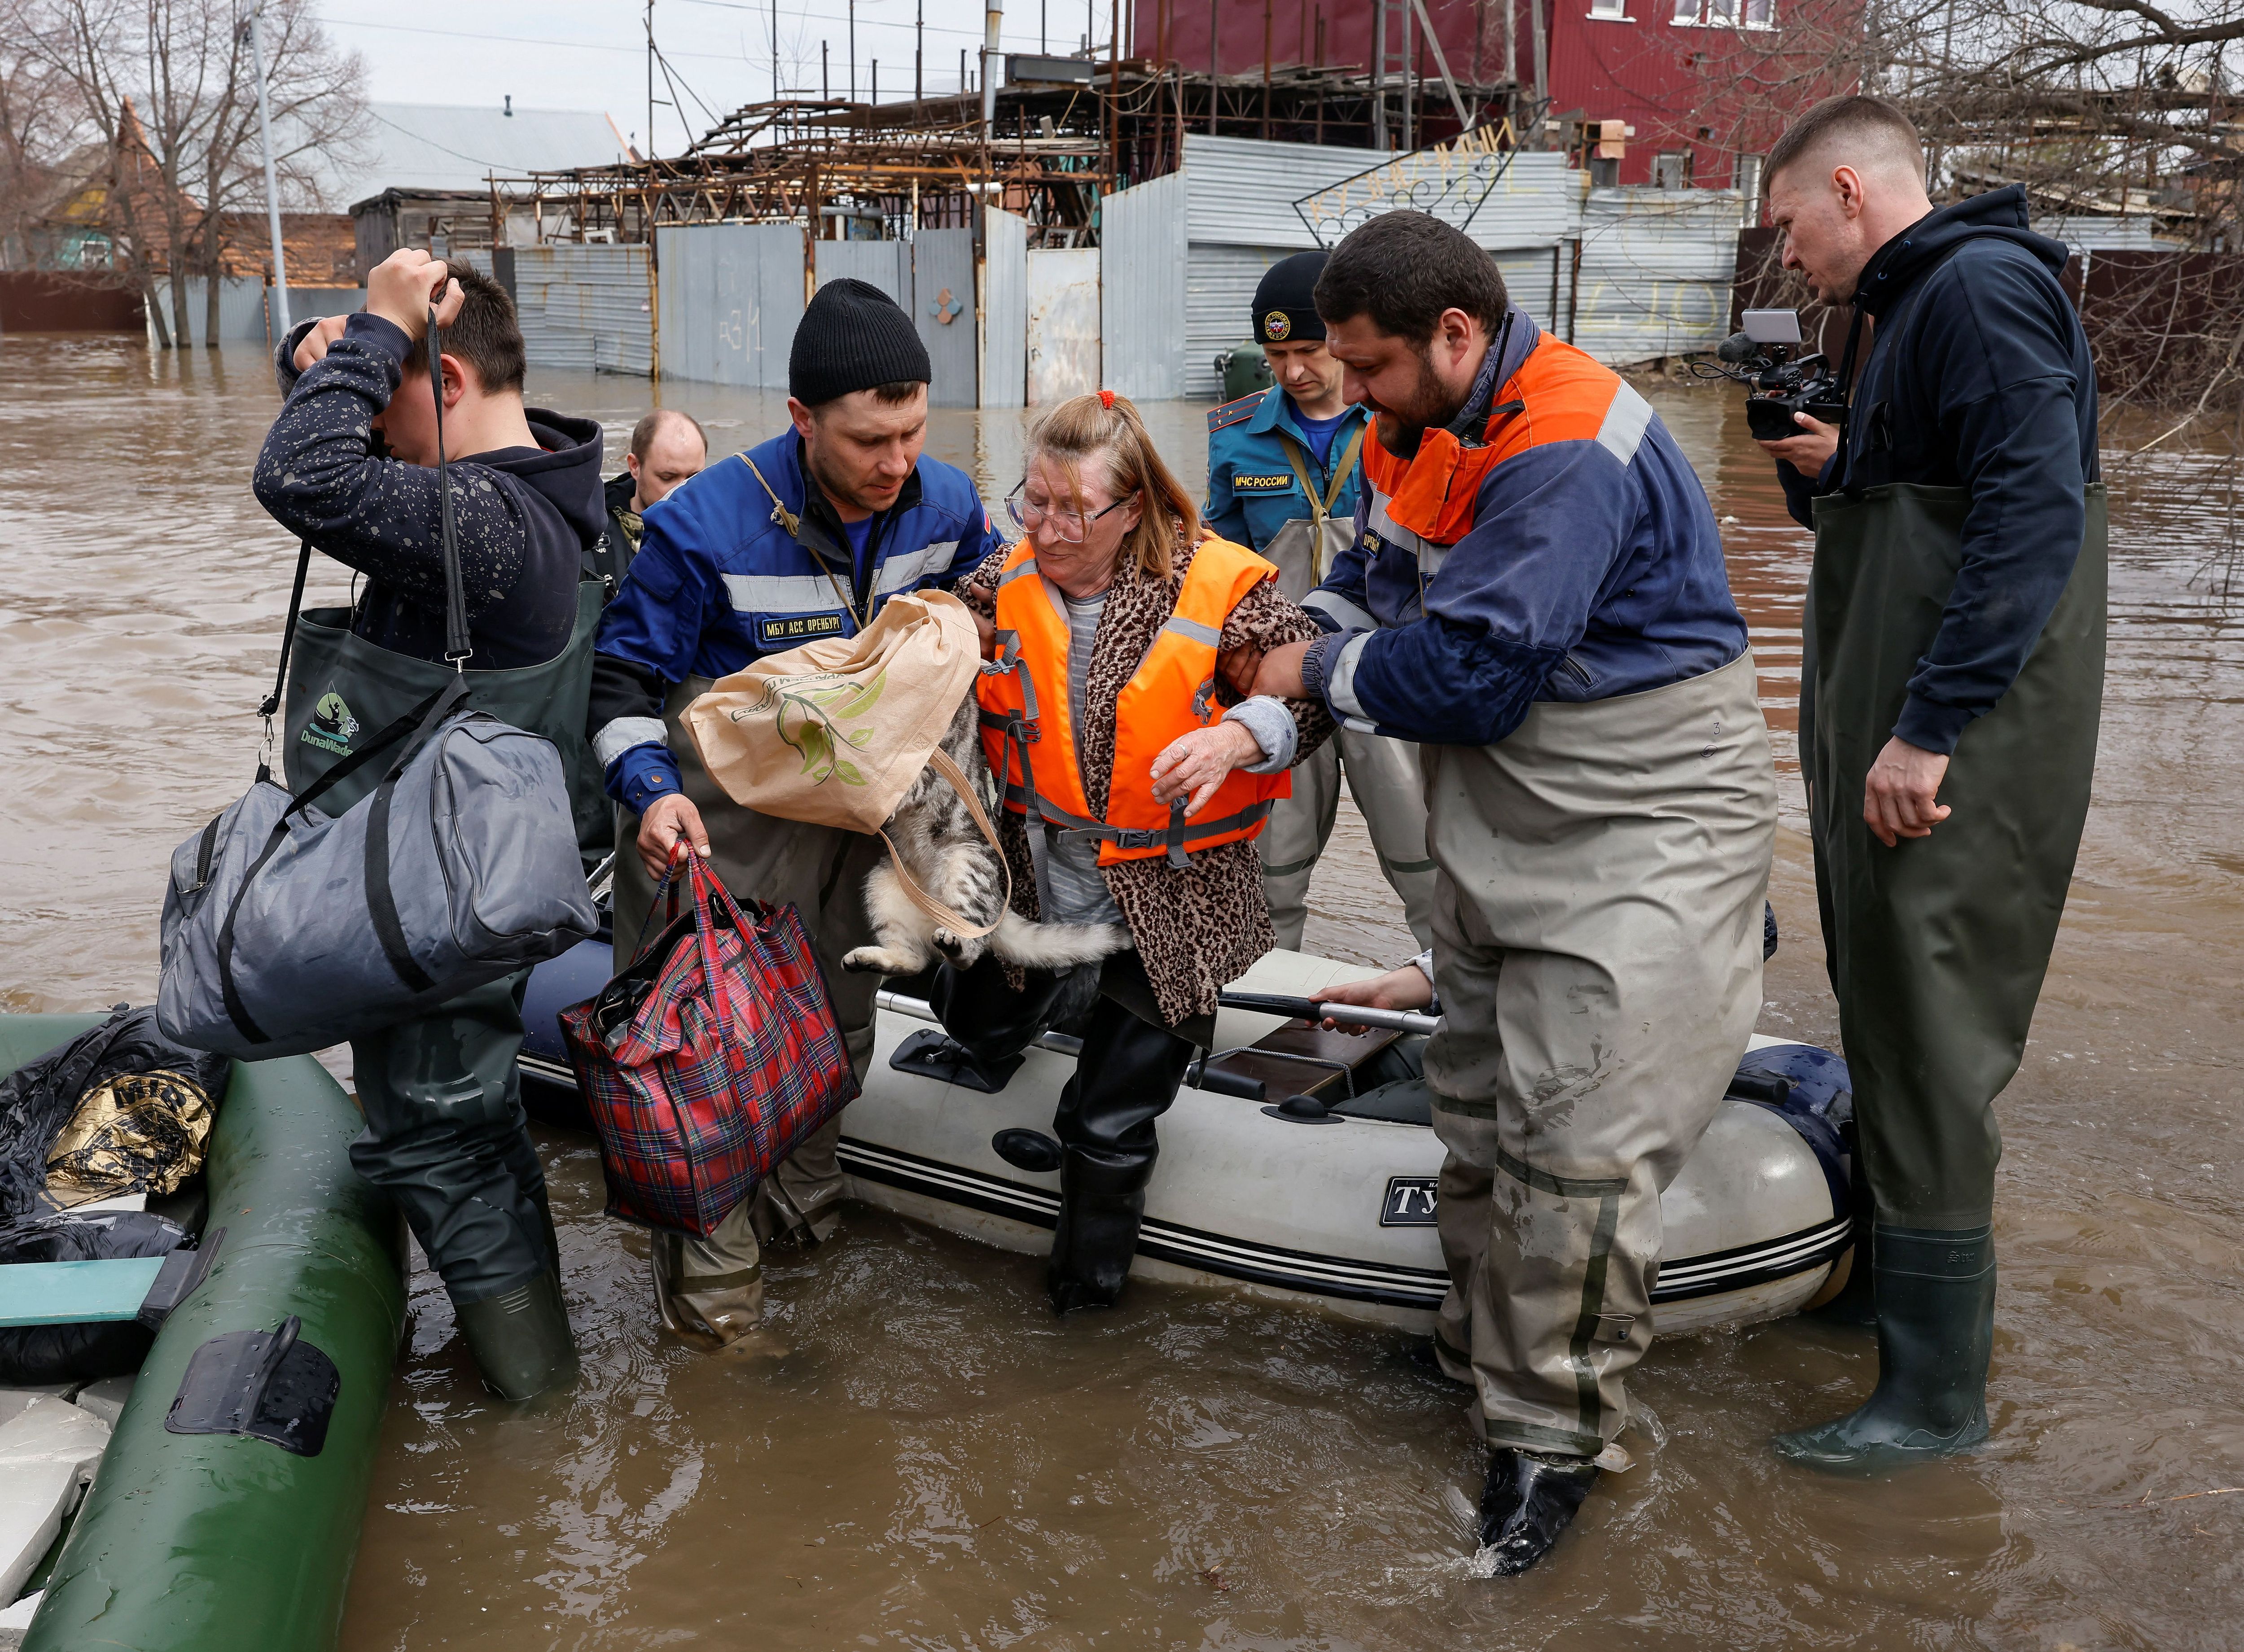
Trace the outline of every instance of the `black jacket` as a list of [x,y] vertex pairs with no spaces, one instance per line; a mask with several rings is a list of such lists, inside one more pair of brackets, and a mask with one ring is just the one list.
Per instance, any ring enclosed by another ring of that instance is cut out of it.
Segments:
[[[356,605],[353,632],[380,647],[428,661],[443,660],[445,590],[441,548],[438,471],[386,457],[368,427],[395,391],[409,343],[402,331],[386,320],[359,312],[321,361],[298,376],[292,354],[311,322],[295,329],[276,347],[275,370],[287,399],[258,458],[253,487],[260,502],[281,525],[368,577]],[[475,668],[507,669],[542,663],[559,654],[573,630],[583,556],[607,524],[599,471],[604,439],[598,422],[532,408],[526,415],[539,447],[502,449],[456,460],[450,465],[455,524]]]
[[1876,322],[1875,344],[1858,374],[1843,447],[1813,486],[1782,462],[1778,468],[1794,516],[1810,527],[1812,495],[1895,482],[1967,488],[1973,500],[1963,529],[1962,563],[1933,644],[1913,675],[1894,733],[1914,746],[1949,753],[1969,722],[1993,707],[2017,677],[2065,586],[2083,540],[2085,483],[2099,479],[2097,388],[2085,334],[2058,279],[2068,255],[2063,245],[2030,231],[2024,190],[2013,185],[1935,211],[1879,249],[1862,272],[1855,304]]
[[611,600],[620,585],[636,553],[643,527],[640,516],[632,507],[638,484],[628,469],[604,483],[604,507],[606,514],[604,544],[586,550],[585,563],[585,577],[604,580],[606,597]]

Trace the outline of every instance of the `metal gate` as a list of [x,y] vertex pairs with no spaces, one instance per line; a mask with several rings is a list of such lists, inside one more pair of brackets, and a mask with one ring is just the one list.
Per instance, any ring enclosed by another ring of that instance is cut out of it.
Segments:
[[1105,198],[1101,206],[1102,279],[1100,307],[1105,386],[1135,400],[1171,400],[1185,394],[1187,243],[1186,239],[1187,176],[1180,171]]
[[1046,406],[1100,388],[1099,293],[1100,253],[1096,248],[1031,250],[1027,254],[1026,402],[1031,406]]
[[875,287],[903,307],[909,307],[911,283],[910,246],[902,241],[821,240],[815,243],[814,260],[815,283],[820,286],[838,278],[854,278]]
[[930,405],[940,408],[972,408],[977,405],[972,232],[967,228],[920,230],[911,247],[913,283],[909,305],[934,370],[929,394]]
[[657,230],[662,370],[666,377],[740,387],[786,389],[791,343],[804,307],[805,236],[801,227],[785,225],[710,225]]
[[982,405],[986,408],[1017,408],[1023,406],[1025,388],[1025,347],[1028,328],[1028,261],[1026,219],[991,206],[984,210],[984,246],[982,287]]

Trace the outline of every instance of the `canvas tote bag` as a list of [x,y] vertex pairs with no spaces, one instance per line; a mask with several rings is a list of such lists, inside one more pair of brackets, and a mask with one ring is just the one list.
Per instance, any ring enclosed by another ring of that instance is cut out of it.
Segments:
[[[681,718],[709,776],[733,801],[778,819],[879,834],[900,799],[929,764],[961,792],[984,836],[996,846],[997,839],[970,779],[938,745],[982,667],[978,631],[970,611],[955,595],[932,590],[891,595],[870,625],[852,637],[828,637],[759,660],[717,682],[687,707]],[[932,918],[963,936],[984,936],[996,926],[971,924],[918,887],[889,845],[891,859],[906,894]]]

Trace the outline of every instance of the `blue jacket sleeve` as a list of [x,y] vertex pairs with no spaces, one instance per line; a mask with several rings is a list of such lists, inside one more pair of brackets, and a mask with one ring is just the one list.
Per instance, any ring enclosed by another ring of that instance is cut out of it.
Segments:
[[1007,543],[995,527],[991,515],[985,506],[979,511],[978,526],[970,526],[960,535],[956,556],[948,570],[942,577],[946,589],[969,577],[991,551],[1003,548]]
[[[605,612],[595,641],[595,655],[618,663],[624,670],[608,674],[611,680],[650,682],[666,689],[690,676],[714,584],[712,560],[699,545],[698,523],[683,511],[683,502],[665,502],[646,513],[645,536],[622,587]],[[667,749],[659,700],[651,705],[615,705],[616,714],[592,732],[595,752],[604,765],[605,786],[610,795],[638,813],[664,793],[680,790],[682,776],[675,758]]]
[[1987,260],[1948,283],[1957,301],[1930,304],[1929,354],[1966,368],[1959,376],[1974,394],[1941,408],[1941,422],[1972,499],[1962,529],[1961,563],[1935,640],[1913,676],[1894,734],[1921,749],[1950,753],[1968,723],[1992,708],[2014,682],[2069,581],[2081,543],[2085,523],[2082,421],[2072,339],[2059,334],[2042,284],[2007,260]]
[[1482,484],[1473,529],[1450,549],[1425,588],[1424,618],[1401,626],[1320,639],[1302,669],[1336,715],[1355,727],[1421,742],[1472,745],[1495,744],[1516,730],[1553,669],[1582,637],[1605,586],[1624,555],[1638,513],[1639,489],[1621,461],[1594,442],[1565,442],[1534,448],[1493,468]]
[[1211,452],[1209,463],[1207,496],[1202,514],[1207,528],[1220,537],[1238,544],[1253,547],[1244,505],[1231,486],[1233,466]]

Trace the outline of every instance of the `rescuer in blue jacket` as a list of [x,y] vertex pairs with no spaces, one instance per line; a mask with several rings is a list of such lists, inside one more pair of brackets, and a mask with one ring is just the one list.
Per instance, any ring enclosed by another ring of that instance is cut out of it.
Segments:
[[[1208,498],[1203,515],[1213,533],[1254,550],[1277,565],[1282,593],[1314,610],[1312,591],[1352,543],[1368,413],[1341,397],[1342,365],[1330,355],[1311,294],[1328,255],[1321,251],[1295,254],[1271,266],[1257,287],[1251,325],[1277,380],[1276,386],[1210,411]],[[1301,947],[1312,873],[1333,828],[1342,767],[1381,866],[1421,947],[1430,944],[1434,866],[1425,848],[1425,813],[1416,748],[1406,741],[1345,731],[1294,770],[1294,793],[1278,803],[1260,840],[1265,894],[1280,947]]]
[[[842,954],[873,941],[862,900],[863,880],[882,854],[877,837],[764,816],[730,801],[705,772],[679,719],[692,699],[760,656],[862,630],[896,594],[950,586],[1004,543],[969,476],[923,454],[930,361],[909,316],[876,287],[846,278],[824,284],[806,308],[790,351],[790,431],[704,470],[645,512],[641,545],[597,636],[589,732],[619,813],[613,912],[618,966],[632,955],[671,847],[684,834],[738,898],[796,905],[823,970],[840,1027],[861,1079],[872,1054],[876,976],[843,972]],[[653,1251],[658,1303],[666,1325],[699,1346],[714,1349],[749,1333],[761,1317],[760,1244],[779,1237],[823,1239],[834,1228],[841,1191],[838,1116],[804,1144],[705,1241],[656,1234]]]

